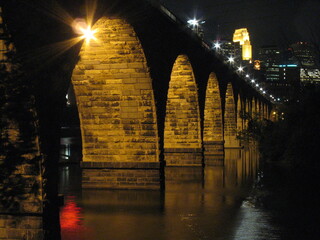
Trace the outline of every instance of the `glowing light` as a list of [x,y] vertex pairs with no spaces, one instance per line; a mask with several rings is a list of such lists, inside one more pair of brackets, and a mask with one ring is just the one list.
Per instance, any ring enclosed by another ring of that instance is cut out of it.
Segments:
[[82,33],[83,33],[82,38],[86,39],[86,42],[89,43],[91,39],[96,40],[97,40],[94,35],[97,31],[98,30],[92,30],[90,26],[89,26],[85,29],[81,29]]
[[238,69],[239,72],[242,72],[243,71],[243,67],[241,66],[239,66]]
[[214,45],[215,50],[216,49],[220,49],[221,45],[219,42],[215,42]]
[[263,88],[260,88],[260,91],[263,91]]
[[88,42],[89,44],[90,40],[97,40],[97,39],[94,35],[97,31],[97,29],[92,29],[89,23],[88,25],[84,19],[75,19],[72,25],[74,32],[80,35],[81,35],[80,39],[85,39],[87,44]]
[[250,77],[249,74],[246,74],[246,78],[249,78]]
[[230,56],[228,59],[228,62],[233,63],[234,61],[234,57]]
[[266,91],[263,91],[263,94],[266,94]]
[[250,81],[253,83],[255,83],[255,80],[253,79]]
[[256,87],[259,87],[259,84],[256,84]]
[[83,226],[82,218],[83,220],[82,212],[82,208],[78,207],[75,201],[75,197],[74,196],[70,196],[66,199],[66,203],[62,208],[60,214],[60,223],[62,231],[68,230],[69,231],[77,231],[82,230],[82,224]]
[[195,19],[191,19],[187,21],[187,23],[193,26],[198,26],[199,24],[199,20]]

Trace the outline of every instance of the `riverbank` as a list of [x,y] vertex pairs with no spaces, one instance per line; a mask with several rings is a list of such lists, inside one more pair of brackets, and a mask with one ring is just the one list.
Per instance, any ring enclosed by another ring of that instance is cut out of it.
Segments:
[[279,233],[282,240],[308,240],[319,239],[320,230],[318,225],[320,221],[319,190],[319,182],[316,178],[314,171],[297,171],[296,169],[292,169],[289,165],[275,162],[264,162],[261,167],[261,171],[251,194],[251,198],[255,206],[259,208],[262,208],[271,213],[273,224],[279,227]]

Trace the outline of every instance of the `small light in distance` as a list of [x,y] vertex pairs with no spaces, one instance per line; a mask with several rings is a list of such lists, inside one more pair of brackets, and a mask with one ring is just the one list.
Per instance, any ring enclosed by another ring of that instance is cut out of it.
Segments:
[[215,42],[214,45],[214,49],[218,49],[217,50],[221,48],[221,44],[219,42]]
[[195,19],[191,19],[187,21],[187,23],[193,26],[198,26],[199,24],[199,20]]
[[234,57],[230,56],[228,59],[228,62],[233,63],[234,61]]

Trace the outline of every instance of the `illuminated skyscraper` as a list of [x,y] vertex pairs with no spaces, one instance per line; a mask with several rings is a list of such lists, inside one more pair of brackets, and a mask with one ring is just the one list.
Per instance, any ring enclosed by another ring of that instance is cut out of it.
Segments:
[[251,61],[252,57],[252,47],[250,43],[249,33],[248,32],[246,28],[242,28],[240,29],[236,29],[233,36],[233,42],[239,42],[241,47],[242,47],[242,60],[244,60]]

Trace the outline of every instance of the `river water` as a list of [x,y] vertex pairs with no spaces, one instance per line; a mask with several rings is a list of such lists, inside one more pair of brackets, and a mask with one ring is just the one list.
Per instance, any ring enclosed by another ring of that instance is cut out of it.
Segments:
[[274,223],[272,212],[257,204],[254,187],[264,175],[259,169],[259,155],[255,149],[234,149],[226,150],[225,166],[218,167],[192,168],[166,168],[165,191],[123,190],[93,190],[81,189],[81,171],[76,150],[66,144],[63,148],[63,154],[71,157],[61,165],[60,176],[60,193],[65,195],[65,202],[60,211],[60,220],[62,239],[67,240],[167,240],[203,240],[207,239],[218,240],[229,240],[236,239],[251,240],[282,239],[279,224]]

